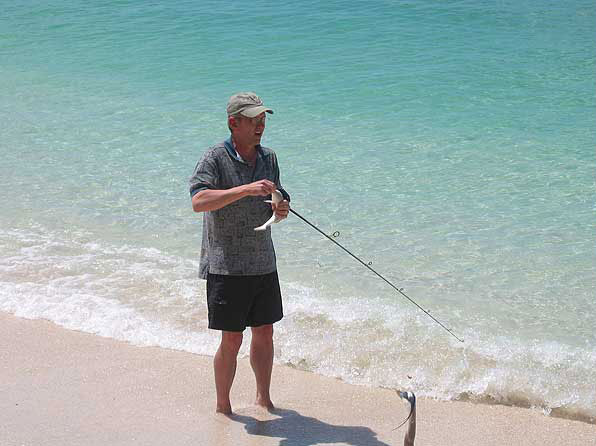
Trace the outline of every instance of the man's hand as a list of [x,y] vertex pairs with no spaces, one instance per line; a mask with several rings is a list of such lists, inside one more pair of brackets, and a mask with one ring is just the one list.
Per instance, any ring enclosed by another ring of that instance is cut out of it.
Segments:
[[277,188],[274,183],[265,179],[260,180],[243,186],[245,194],[251,196],[264,196],[272,194]]
[[287,218],[289,211],[289,207],[290,209],[289,203],[287,200],[283,200],[276,205],[275,203],[272,203],[272,209],[278,219],[283,219]]

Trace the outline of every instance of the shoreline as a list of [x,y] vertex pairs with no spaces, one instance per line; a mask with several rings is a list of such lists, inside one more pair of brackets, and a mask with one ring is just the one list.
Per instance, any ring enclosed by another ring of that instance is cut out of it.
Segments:
[[[306,445],[324,443],[347,445],[387,445],[403,443],[404,428],[393,431],[407,415],[408,407],[392,390],[355,385],[282,365],[273,365],[272,396],[276,409],[272,414],[252,405],[254,379],[247,359],[239,360],[237,375],[232,391],[233,416],[227,417],[215,414],[211,357],[157,347],[137,347],[125,342],[62,328],[49,321],[22,319],[0,311],[0,337],[5,345],[0,352],[2,360],[0,412],[0,443],[9,445],[118,444],[210,444]],[[441,401],[419,398],[417,410],[417,444],[499,445],[506,444],[543,445],[596,445],[596,426],[585,422],[547,416],[536,410],[501,405],[455,401]]]

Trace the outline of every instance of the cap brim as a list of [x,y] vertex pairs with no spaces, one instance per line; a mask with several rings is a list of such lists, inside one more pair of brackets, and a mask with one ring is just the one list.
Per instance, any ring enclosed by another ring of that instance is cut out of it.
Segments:
[[274,111],[264,106],[255,106],[257,107],[252,107],[242,111],[240,114],[246,117],[252,118],[257,116],[264,112],[271,113],[271,115]]

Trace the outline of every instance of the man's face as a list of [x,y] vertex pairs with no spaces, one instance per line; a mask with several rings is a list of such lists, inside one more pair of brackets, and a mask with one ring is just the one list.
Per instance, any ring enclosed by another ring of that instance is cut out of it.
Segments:
[[266,118],[266,113],[264,112],[254,118],[242,117],[240,120],[236,119],[237,126],[234,129],[234,138],[238,144],[254,146],[259,145],[265,128]]

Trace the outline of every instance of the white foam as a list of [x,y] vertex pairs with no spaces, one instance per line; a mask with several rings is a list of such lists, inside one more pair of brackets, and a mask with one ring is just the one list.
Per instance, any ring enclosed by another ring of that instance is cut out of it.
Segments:
[[[196,263],[166,255],[155,249],[137,249],[124,245],[119,247],[65,239],[45,231],[35,232],[11,231],[0,234],[3,241],[9,240],[26,245],[18,250],[19,255],[0,258],[0,310],[12,313],[19,317],[48,319],[66,328],[83,331],[130,342],[137,345],[155,345],[203,354],[212,354],[218,338],[207,331],[194,331],[177,327],[167,317],[157,318],[160,309],[175,315],[176,311],[191,312],[193,303],[201,302],[201,293],[196,279]],[[200,313],[193,316],[202,319]]]

